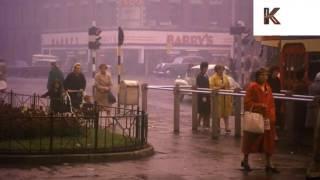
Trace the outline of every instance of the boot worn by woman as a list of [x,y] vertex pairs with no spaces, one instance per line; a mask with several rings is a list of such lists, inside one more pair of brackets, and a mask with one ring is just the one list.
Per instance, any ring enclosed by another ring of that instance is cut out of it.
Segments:
[[280,172],[277,168],[270,166],[266,166],[265,170],[268,174],[269,173],[279,174]]
[[241,162],[241,167],[243,167],[244,171],[245,171],[249,172],[253,170],[251,168],[248,163],[249,162],[244,161]]

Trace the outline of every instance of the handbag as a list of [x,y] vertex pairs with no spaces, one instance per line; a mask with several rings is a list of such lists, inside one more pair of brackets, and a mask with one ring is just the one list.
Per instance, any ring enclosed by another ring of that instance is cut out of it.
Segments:
[[265,120],[263,116],[261,114],[249,111],[245,111],[244,113],[243,126],[244,124],[243,131],[259,134],[263,134],[265,130]]
[[112,104],[116,103],[116,99],[112,92],[110,91],[108,91],[107,98],[109,103]]

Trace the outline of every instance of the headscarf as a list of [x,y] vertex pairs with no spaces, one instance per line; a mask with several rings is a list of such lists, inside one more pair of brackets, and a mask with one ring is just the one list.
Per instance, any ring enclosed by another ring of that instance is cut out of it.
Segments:
[[80,67],[81,65],[81,64],[77,62],[77,63],[74,64],[72,68],[72,73],[75,69],[75,67],[79,65]]

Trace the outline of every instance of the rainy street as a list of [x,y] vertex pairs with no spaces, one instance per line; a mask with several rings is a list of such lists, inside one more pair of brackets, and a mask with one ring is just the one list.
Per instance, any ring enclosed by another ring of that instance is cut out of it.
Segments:
[[320,24],[312,19],[317,19],[320,0],[279,0],[275,1],[257,0],[0,0],[0,180],[106,180],[287,180],[320,179]]
[[[252,165],[254,169],[251,173],[246,173],[241,170],[240,164],[241,158],[240,143],[240,139],[230,135],[221,134],[218,140],[211,140],[209,130],[201,129],[196,133],[191,131],[191,99],[186,98],[181,107],[181,131],[178,135],[173,133],[173,113],[171,105],[173,100],[172,92],[160,91],[151,91],[148,97],[149,101],[148,105],[149,111],[149,142],[155,149],[155,155],[144,159],[116,162],[94,163],[65,163],[47,166],[46,164],[33,166],[23,165],[24,164],[12,166],[2,164],[0,170],[0,179],[90,179],[130,179],[171,180],[193,180],[198,179],[202,180],[211,179],[241,179],[245,180],[254,179],[289,179],[296,180],[305,178],[305,167],[309,164],[311,152],[307,152],[303,149],[289,148],[285,146],[278,149],[275,158],[275,165],[281,170],[281,174],[277,175],[267,175],[264,170],[264,158],[258,155],[252,157]],[[46,79],[38,79],[8,78],[9,86],[21,93],[30,93],[34,90],[38,93],[42,93],[45,88]],[[147,80],[141,77],[135,77],[142,82],[155,83],[165,85],[172,84],[173,79],[149,77]],[[29,87],[33,87],[31,91]]]

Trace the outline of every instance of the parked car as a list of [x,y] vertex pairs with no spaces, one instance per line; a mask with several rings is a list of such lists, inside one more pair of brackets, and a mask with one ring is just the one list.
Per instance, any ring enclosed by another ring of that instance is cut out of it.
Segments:
[[57,62],[58,64],[58,59],[57,57],[52,55],[38,54],[34,54],[32,57],[31,65],[28,65],[26,62],[22,61],[15,61],[15,65],[14,63],[13,65],[8,67],[8,74],[9,76],[28,77],[43,77],[48,76],[48,74],[51,68],[51,63],[53,62]]
[[44,54],[34,54],[32,57],[32,61],[31,66],[24,69],[27,76],[32,77],[42,77],[47,76],[49,72],[51,69],[51,63],[55,62],[58,63],[58,57],[56,56]]
[[196,64],[198,64],[204,60],[204,58],[200,56],[178,56],[180,57],[176,57],[171,63],[161,63],[157,65],[153,72],[155,74],[161,76],[168,76],[172,77],[185,74],[186,71]]
[[0,59],[0,91],[2,91],[6,89],[7,88],[6,75],[6,64],[4,60]]
[[[196,66],[191,67],[190,71],[187,71],[183,77],[179,76],[178,77],[175,81],[175,85],[186,86],[195,86],[196,84],[196,78],[197,76],[200,72],[200,65],[196,65]],[[228,74],[230,74],[230,70],[226,65],[225,68],[225,72],[223,73],[227,74],[229,82],[230,82],[231,89],[241,88],[241,86]],[[216,65],[217,64],[209,64],[207,73],[209,77],[211,76],[215,73],[214,69]],[[181,102],[182,101],[184,97],[183,94],[180,98]],[[192,95],[190,94],[192,93],[188,94],[186,95]]]

